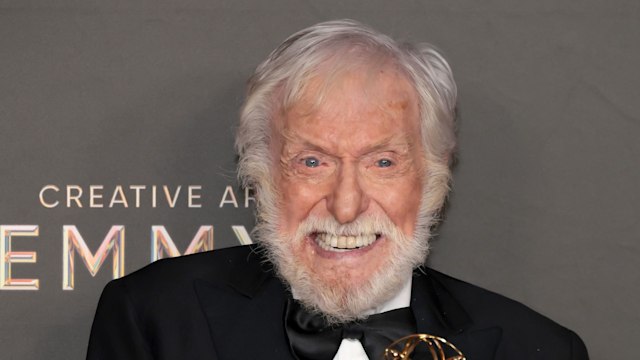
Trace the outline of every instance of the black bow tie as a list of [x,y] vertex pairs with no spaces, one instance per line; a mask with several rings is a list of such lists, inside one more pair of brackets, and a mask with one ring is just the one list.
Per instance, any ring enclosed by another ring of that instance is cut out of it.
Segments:
[[416,332],[416,321],[410,308],[403,308],[369,316],[364,320],[341,325],[329,326],[321,315],[308,312],[298,301],[290,299],[285,310],[285,327],[294,357],[299,360],[329,360],[333,359],[339,348],[342,339],[357,339],[362,344],[369,359],[374,360],[383,359],[384,349],[394,341],[400,338]]

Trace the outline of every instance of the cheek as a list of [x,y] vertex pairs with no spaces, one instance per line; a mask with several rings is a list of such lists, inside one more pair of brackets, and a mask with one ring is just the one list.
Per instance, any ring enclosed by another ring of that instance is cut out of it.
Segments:
[[301,222],[308,217],[313,210],[325,198],[324,193],[324,186],[319,184],[309,184],[299,181],[289,181],[285,180],[280,183],[281,204],[284,211],[282,218],[283,223],[286,231],[294,231]]
[[420,179],[411,177],[402,181],[398,181],[392,186],[385,187],[377,190],[376,202],[380,205],[385,213],[396,226],[400,227],[406,235],[412,235],[415,228],[416,221],[422,195],[422,188]]

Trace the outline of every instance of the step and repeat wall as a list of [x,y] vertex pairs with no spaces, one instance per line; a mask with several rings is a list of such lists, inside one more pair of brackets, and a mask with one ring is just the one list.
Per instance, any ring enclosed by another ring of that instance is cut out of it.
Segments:
[[257,64],[286,36],[309,25],[329,19],[354,18],[402,40],[433,42],[448,56],[459,86],[459,156],[455,169],[455,180],[444,223],[438,228],[429,263],[437,269],[519,300],[581,334],[594,359],[633,358],[633,344],[640,336],[640,244],[640,170],[640,88],[639,7],[635,1],[424,1],[227,1],[23,0],[0,2],[0,251],[0,359],[83,359],[92,318],[102,288],[110,280],[132,272],[160,258],[251,243],[254,203],[252,190],[237,187],[233,146],[234,130],[246,80]]

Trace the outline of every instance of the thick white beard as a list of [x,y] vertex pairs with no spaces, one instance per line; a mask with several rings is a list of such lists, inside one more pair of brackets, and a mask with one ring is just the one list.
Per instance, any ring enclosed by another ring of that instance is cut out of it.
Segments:
[[[299,225],[295,234],[280,234],[276,223],[263,222],[257,226],[256,230],[260,243],[264,244],[269,258],[275,265],[278,274],[296,293],[298,300],[309,309],[323,314],[329,323],[342,323],[366,317],[371,311],[391,299],[403,286],[414,269],[424,263],[429,249],[428,243],[430,218],[423,216],[419,216],[413,238],[407,236],[385,215],[380,215],[374,218],[364,217],[343,226],[332,218],[308,218]],[[329,283],[318,275],[305,264],[299,262],[294,255],[296,247],[300,246],[306,235],[315,232],[324,232],[338,234],[380,233],[386,237],[389,252],[383,264],[371,274],[368,280],[356,286],[347,278]],[[267,214],[261,219],[274,219],[273,214]]]

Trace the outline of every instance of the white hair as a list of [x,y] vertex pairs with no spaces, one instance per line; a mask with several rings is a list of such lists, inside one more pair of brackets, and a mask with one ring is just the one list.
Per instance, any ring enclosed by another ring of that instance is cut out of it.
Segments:
[[[363,71],[382,66],[392,66],[400,72],[412,86],[418,96],[424,157],[426,162],[422,200],[413,238],[424,243],[422,257],[426,257],[431,226],[436,222],[449,190],[451,172],[449,167],[456,142],[454,121],[457,90],[450,67],[439,51],[429,44],[413,44],[400,43],[383,34],[353,20],[336,20],[317,24],[293,34],[272,52],[257,68],[249,80],[246,98],[240,114],[240,122],[236,137],[236,149],[239,156],[238,174],[243,186],[254,188],[257,205],[257,225],[255,231],[257,240],[268,245],[277,234],[278,214],[278,190],[273,183],[273,167],[278,165],[272,158],[270,144],[272,136],[273,118],[300,100],[310,79],[315,76],[321,78],[325,87],[345,69]],[[273,246],[267,246],[267,254],[274,263],[281,276],[291,283],[281,268],[284,254],[277,254]],[[321,102],[324,94],[322,90],[316,94],[316,101]]]

